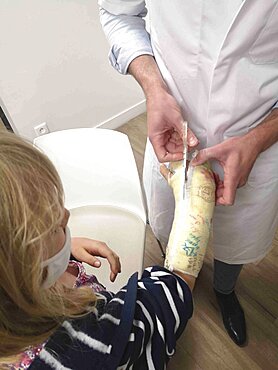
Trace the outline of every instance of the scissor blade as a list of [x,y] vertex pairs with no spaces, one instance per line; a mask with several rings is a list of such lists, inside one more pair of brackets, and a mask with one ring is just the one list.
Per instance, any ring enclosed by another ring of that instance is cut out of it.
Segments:
[[185,199],[185,193],[187,178],[187,166],[186,168],[187,162],[187,155],[188,151],[187,138],[187,131],[188,125],[187,121],[184,121],[183,124],[183,143],[184,147],[183,152],[183,158],[184,176],[183,193],[183,199]]

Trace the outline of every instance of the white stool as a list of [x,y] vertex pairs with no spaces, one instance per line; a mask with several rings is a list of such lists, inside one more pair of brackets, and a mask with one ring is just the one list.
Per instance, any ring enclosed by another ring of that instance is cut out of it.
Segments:
[[122,272],[113,284],[109,279],[110,270],[107,262],[103,260],[101,269],[97,269],[85,264],[87,272],[96,274],[100,281],[110,290],[115,291],[125,285],[129,276],[136,271],[142,272],[145,239],[146,217],[140,183],[133,153],[127,135],[111,130],[90,128],[66,130],[55,132],[36,138],[33,143],[44,152],[54,164],[61,178],[65,193],[65,205],[71,212],[69,223],[72,236],[82,236],[106,242],[120,257],[122,266]]

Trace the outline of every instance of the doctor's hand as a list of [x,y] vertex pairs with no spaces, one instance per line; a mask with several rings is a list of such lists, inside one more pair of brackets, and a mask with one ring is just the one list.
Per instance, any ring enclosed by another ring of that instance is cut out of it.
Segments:
[[[129,66],[128,71],[138,82],[141,86],[146,96],[147,110],[148,132],[149,139],[153,146],[154,150],[159,162],[168,162],[177,161],[183,159],[183,123],[184,119],[179,106],[175,99],[170,93],[164,80],[163,79],[157,64],[153,56],[147,55],[141,55],[132,60]],[[198,140],[189,128],[187,136],[188,140],[188,149],[190,150],[198,145]]]
[[215,146],[201,150],[192,162],[193,165],[199,165],[210,159],[213,159],[219,162],[224,171],[224,182],[220,181],[217,183],[216,196],[216,204],[221,205],[233,205],[234,203],[237,188],[241,187],[245,185],[252,168],[260,152],[252,136],[248,134],[244,136],[231,138]]
[[87,263],[93,267],[98,268],[101,266],[101,261],[98,257],[106,258],[109,263],[111,272],[110,273],[110,279],[113,283],[117,276],[117,274],[121,272],[121,265],[120,260],[117,254],[108,247],[106,243],[87,238],[77,237],[73,237],[71,240],[71,251],[73,256],[79,261]]
[[[154,150],[159,162],[168,162],[177,161],[183,159],[183,123],[184,119],[179,106],[175,99],[170,93],[164,80],[163,79],[157,64],[153,56],[147,55],[141,55],[132,60],[129,66],[128,71],[138,82],[141,86],[146,96],[147,110],[148,132],[149,139],[153,146]],[[187,135],[189,150],[198,145],[198,140],[189,128]]]
[[[160,87],[154,91],[151,95],[147,95],[147,111],[148,135],[153,147],[159,162],[166,162],[177,161],[183,159],[183,119],[180,108],[175,99],[166,89]],[[189,151],[198,145],[198,140],[192,131],[188,128],[187,138]]]

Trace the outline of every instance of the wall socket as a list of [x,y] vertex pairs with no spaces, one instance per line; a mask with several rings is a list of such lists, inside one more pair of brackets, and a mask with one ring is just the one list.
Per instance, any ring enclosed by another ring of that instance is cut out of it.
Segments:
[[46,134],[50,132],[49,128],[48,127],[46,122],[42,123],[36,126],[34,126],[34,130],[37,136],[41,136]]

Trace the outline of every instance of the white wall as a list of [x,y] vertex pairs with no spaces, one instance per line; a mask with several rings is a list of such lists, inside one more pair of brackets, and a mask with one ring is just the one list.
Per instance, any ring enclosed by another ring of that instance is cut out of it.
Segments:
[[122,76],[115,72],[108,62],[108,45],[101,29],[98,18],[97,0],[0,0],[0,96],[16,130],[21,134],[32,139],[35,135],[33,127],[38,124],[46,121],[51,131],[75,127],[88,127],[97,126],[104,123],[104,127],[115,128],[144,110],[144,97],[137,83],[129,76]]

